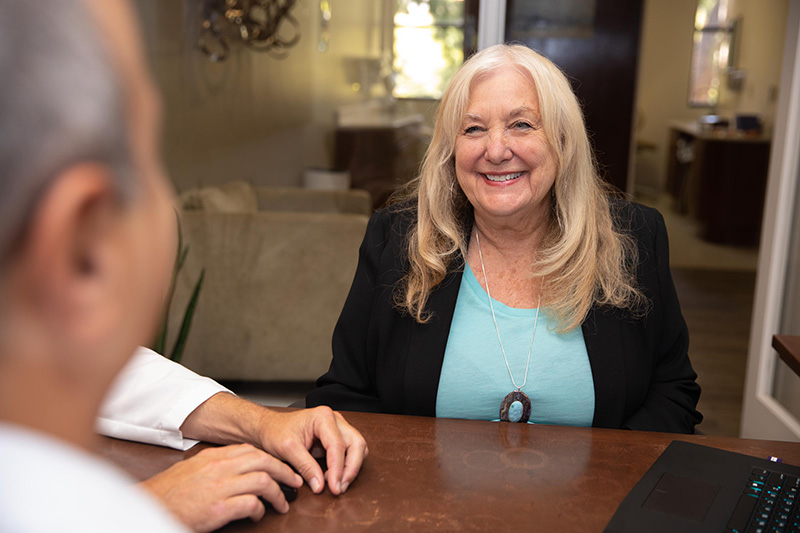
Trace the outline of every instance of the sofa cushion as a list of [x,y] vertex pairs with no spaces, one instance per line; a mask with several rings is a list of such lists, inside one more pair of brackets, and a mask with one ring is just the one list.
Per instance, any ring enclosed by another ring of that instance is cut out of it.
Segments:
[[188,190],[180,195],[180,202],[183,210],[225,213],[255,213],[258,209],[258,201],[253,186],[243,181],[232,181],[222,186],[216,187],[206,187]]

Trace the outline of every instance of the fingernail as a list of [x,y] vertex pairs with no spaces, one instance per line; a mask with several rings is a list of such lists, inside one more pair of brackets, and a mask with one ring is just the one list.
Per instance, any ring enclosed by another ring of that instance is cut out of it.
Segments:
[[348,488],[349,487],[349,483],[347,482],[342,482],[340,486],[340,494],[345,492]]
[[314,478],[313,477],[309,483],[314,493],[318,493],[321,489],[321,484],[318,478]]

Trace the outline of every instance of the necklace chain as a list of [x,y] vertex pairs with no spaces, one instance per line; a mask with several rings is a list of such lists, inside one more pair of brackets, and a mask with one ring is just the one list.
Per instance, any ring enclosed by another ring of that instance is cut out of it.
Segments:
[[541,287],[538,298],[536,315],[528,353],[524,379],[522,385],[517,385],[512,373],[501,338],[492,301],[490,290],[482,255],[478,228],[476,226],[475,232],[481,266],[492,316],[498,340],[507,370],[513,385],[518,392],[526,385],[527,381],[530,360],[532,352],[532,348],[538,323],[539,312],[541,307]]

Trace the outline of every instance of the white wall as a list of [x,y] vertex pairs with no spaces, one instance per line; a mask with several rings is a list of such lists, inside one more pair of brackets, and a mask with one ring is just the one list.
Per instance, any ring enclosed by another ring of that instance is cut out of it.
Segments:
[[746,78],[742,90],[735,92],[728,90],[723,93],[724,101],[719,110],[727,114],[742,113],[754,113],[761,116],[768,130],[773,129],[777,99],[777,91],[780,81],[780,74],[788,9],[788,0],[736,0],[732,5],[732,19],[741,18],[742,22],[738,38],[741,46],[738,56],[738,67],[746,72]]
[[326,167],[330,164],[335,107],[358,100],[361,96],[352,90],[342,67],[344,59],[351,56],[377,56],[380,51],[380,4],[372,0],[331,0],[330,45],[326,52],[317,51],[320,28],[319,2],[311,0],[299,0],[292,13],[300,23],[301,39],[284,61],[234,45],[227,61],[213,64],[195,47],[201,21],[201,2],[197,0],[137,0],[150,59],[165,102],[164,157],[168,170],[178,190],[201,185],[219,184],[234,179],[247,179],[255,184],[295,186],[301,183],[303,169],[310,166]]
[[640,151],[636,156],[635,179],[636,189],[662,190],[665,182],[666,148],[668,141],[667,123],[672,119],[691,118],[703,113],[691,109],[686,105],[692,45],[693,26],[696,0],[674,0],[667,2],[660,0],[645,0],[638,78],[636,139],[657,145],[655,151]]

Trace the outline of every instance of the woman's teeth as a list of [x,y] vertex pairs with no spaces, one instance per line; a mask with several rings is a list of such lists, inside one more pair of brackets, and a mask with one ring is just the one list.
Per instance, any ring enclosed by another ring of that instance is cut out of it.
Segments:
[[484,177],[490,181],[497,182],[503,182],[515,179],[521,176],[524,172],[519,172],[515,173],[498,175],[492,175],[484,174]]

